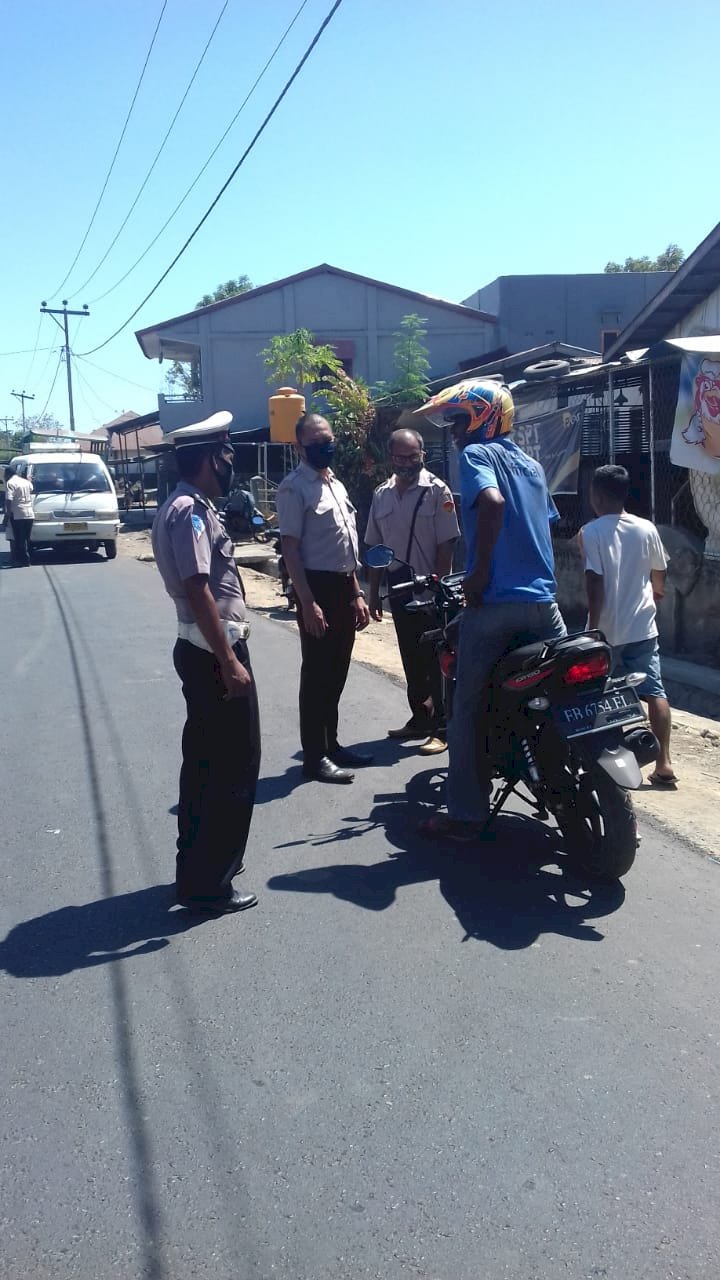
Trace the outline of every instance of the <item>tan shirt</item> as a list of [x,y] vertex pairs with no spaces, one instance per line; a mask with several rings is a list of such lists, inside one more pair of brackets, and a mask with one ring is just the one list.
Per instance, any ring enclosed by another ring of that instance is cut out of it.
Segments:
[[33,485],[28,479],[14,474],[7,482],[6,491],[6,507],[9,515],[16,520],[32,520],[34,516],[32,496],[33,492]]
[[205,574],[221,620],[243,623],[246,619],[245,599],[233,555],[232,542],[225,532],[209,499],[185,481],[181,481],[157,513],[152,530],[152,544],[156,562],[168,593],[174,601],[179,622],[191,624],[195,620],[184,586],[186,579]]
[[298,539],[301,560],[305,569],[349,574],[354,572],[359,562],[359,551],[355,509],[344,486],[330,470],[325,477],[302,461],[281,483],[277,492],[277,509],[280,534]]
[[[382,543],[392,548],[398,559],[409,563],[416,574],[430,574],[436,571],[438,545],[459,538],[459,528],[453,497],[445,483],[426,469],[420,472],[417,482],[401,494],[394,476],[377,488],[374,493],[365,537],[366,545],[372,546]],[[418,508],[408,556],[408,542],[414,513],[423,489],[426,493]]]

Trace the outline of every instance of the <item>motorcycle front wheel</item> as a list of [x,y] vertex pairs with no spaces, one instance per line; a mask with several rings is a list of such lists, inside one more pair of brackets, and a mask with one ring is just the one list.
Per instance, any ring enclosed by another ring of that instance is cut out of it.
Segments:
[[595,765],[575,779],[568,774],[567,784],[556,810],[556,818],[564,839],[568,858],[575,867],[595,879],[607,881],[615,880],[626,874],[634,863],[638,844],[636,814],[630,795],[616,784],[601,767]]

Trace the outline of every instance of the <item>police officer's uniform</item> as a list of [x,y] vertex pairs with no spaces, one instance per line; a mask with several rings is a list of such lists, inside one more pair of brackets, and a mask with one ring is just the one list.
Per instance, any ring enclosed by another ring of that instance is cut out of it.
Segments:
[[[427,575],[436,572],[438,545],[457,539],[460,532],[452,493],[443,481],[423,467],[415,483],[401,492],[394,476],[379,486],[374,492],[365,538],[367,546],[383,544],[392,548],[398,559],[408,563],[416,575]],[[429,629],[427,615],[421,612],[408,612],[403,606],[411,596],[390,597],[390,605],[407,683],[407,695],[412,715],[412,723],[421,734],[443,732],[441,678],[438,661],[432,646],[420,644],[421,635]]]
[[[254,680],[243,697],[227,698],[220,667],[193,615],[185,589],[186,579],[205,574],[229,641],[238,660],[252,675],[247,642],[249,631],[244,593],[233,555],[233,547],[220,522],[211,500],[182,479],[158,512],[151,533],[156,563],[177,611],[178,637],[173,653],[174,665],[180,678],[187,707],[187,718],[183,733],[178,817],[177,888],[179,898],[224,898],[231,890],[231,880],[241,867],[250,826],[260,762],[260,734],[257,696]],[[224,443],[228,430],[202,426],[171,433],[177,449],[184,444]]]
[[279,486],[277,493],[278,522],[281,535],[299,540],[299,553],[313,597],[325,615],[327,630],[321,638],[310,636],[305,629],[301,608],[298,612],[302,655],[300,686],[300,728],[305,767],[310,770],[323,758],[337,751],[338,705],[347,678],[356,632],[356,623],[353,605],[356,594],[354,575],[359,563],[356,512],[344,486],[330,470],[324,475],[302,460]]

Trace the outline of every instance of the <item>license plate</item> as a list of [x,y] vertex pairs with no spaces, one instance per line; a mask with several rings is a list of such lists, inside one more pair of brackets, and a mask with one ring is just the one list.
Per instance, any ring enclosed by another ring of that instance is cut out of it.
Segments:
[[570,738],[598,732],[629,723],[644,720],[644,713],[638,696],[633,687],[624,686],[605,693],[594,692],[579,696],[570,703],[552,708],[554,721],[565,737]]
[[88,524],[85,522],[77,522],[75,523],[64,523],[63,528],[64,532],[71,533],[87,532],[88,528]]

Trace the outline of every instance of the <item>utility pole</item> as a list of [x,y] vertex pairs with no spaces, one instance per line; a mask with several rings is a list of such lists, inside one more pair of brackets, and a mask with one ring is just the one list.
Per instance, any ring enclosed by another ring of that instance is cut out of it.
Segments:
[[75,430],[70,352],[68,328],[68,315],[84,317],[89,316],[88,304],[84,304],[82,311],[68,310],[67,300],[63,300],[61,309],[48,308],[44,300],[41,305],[41,313],[48,314],[54,318],[63,315],[63,325],[56,319],[58,326],[63,330],[65,341],[64,346],[66,366],[68,390],[70,430],[73,435]]
[[14,391],[10,394],[21,401],[22,419],[23,434],[25,430],[25,400],[32,400],[36,397],[27,393],[23,390],[20,394]]

